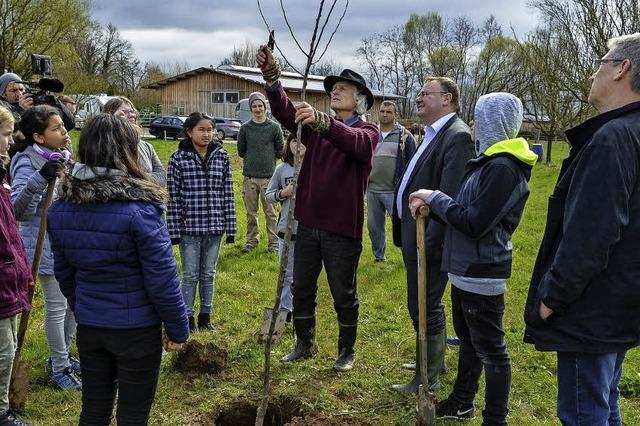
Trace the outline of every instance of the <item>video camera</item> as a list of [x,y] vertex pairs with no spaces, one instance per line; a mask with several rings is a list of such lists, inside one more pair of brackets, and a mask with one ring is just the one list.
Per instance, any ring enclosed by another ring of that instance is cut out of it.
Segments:
[[27,92],[33,95],[33,105],[40,105],[44,104],[56,107],[57,105],[55,96],[48,92],[62,92],[64,89],[64,85],[59,79],[51,78],[52,70],[51,57],[47,55],[31,54],[32,66],[32,73],[42,77],[37,81],[22,81],[21,83],[28,87]]

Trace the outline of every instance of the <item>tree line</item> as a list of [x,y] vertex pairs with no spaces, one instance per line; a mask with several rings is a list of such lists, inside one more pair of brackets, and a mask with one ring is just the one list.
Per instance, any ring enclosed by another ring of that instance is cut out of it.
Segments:
[[[640,27],[640,8],[638,0],[532,0],[529,6],[541,24],[525,36],[518,36],[513,28],[503,29],[492,15],[476,26],[466,15],[447,19],[436,12],[411,15],[405,23],[364,37],[355,53],[363,62],[367,80],[373,89],[402,96],[400,107],[404,117],[409,118],[414,110],[414,97],[427,75],[445,75],[455,79],[461,89],[462,119],[472,120],[474,103],[482,94],[494,91],[508,91],[520,97],[535,126],[549,141],[562,136],[562,131],[594,112],[588,104],[589,78],[595,69],[595,60],[606,52],[606,41],[611,37],[637,31]],[[131,43],[122,37],[114,24],[103,25],[90,17],[88,0],[3,0],[0,5],[0,70],[11,70],[26,78],[31,74],[30,53],[42,53],[52,55],[55,75],[65,83],[65,92],[77,94],[103,93],[125,95],[142,107],[159,103],[159,92],[142,89],[142,85],[188,70],[188,64],[178,62],[171,64],[142,63],[135,55]],[[253,66],[257,45],[246,43],[234,50],[219,63]],[[311,73],[323,75],[338,73],[343,66],[330,59],[313,66]],[[280,57],[282,68],[288,70],[288,64]]]
[[525,110],[542,136],[552,140],[562,136],[562,132],[594,112],[588,104],[589,78],[595,71],[595,61],[607,52],[606,42],[609,38],[638,31],[640,27],[640,8],[638,0],[533,0],[530,4],[532,14],[537,14],[539,25],[525,36],[517,36],[514,28],[503,29],[493,16],[489,16],[479,25],[474,25],[468,17],[445,18],[436,12],[411,15],[405,23],[365,37],[356,52],[366,65],[366,77],[375,89],[404,96],[400,106],[404,117],[410,117],[414,109],[414,97],[427,75],[442,75],[454,78],[461,88],[462,118],[468,121],[472,119],[474,106],[479,96],[487,92],[506,91],[515,94],[523,100]]

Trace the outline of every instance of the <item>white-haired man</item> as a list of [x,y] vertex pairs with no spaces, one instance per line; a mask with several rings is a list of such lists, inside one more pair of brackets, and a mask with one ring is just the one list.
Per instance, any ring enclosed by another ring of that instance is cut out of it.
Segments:
[[622,425],[618,401],[622,366],[626,351],[640,344],[640,216],[640,33],[609,39],[609,51],[595,63],[596,69],[591,78],[591,88],[588,101],[601,113],[565,133],[571,146],[570,156],[563,161],[557,184],[549,200],[547,224],[532,277],[525,313],[525,341],[535,344],[537,350],[557,352],[558,398],[557,414],[563,425]]
[[257,54],[257,62],[262,69],[272,113],[277,120],[291,132],[295,132],[299,121],[303,124],[302,143],[306,145],[306,155],[299,175],[295,214],[298,223],[294,261],[293,318],[297,339],[295,349],[282,359],[287,363],[312,357],[317,351],[315,339],[315,314],[318,277],[324,264],[339,324],[338,357],[334,365],[335,371],[346,371],[353,368],[359,306],[356,288],[356,273],[362,246],[362,231],[364,219],[364,198],[374,150],[379,138],[379,131],[376,125],[366,122],[360,118],[373,106],[373,95],[360,75],[346,68],[339,76],[327,76],[324,81],[325,90],[330,97],[330,107],[335,113],[335,119],[305,103],[293,104],[279,82],[280,71],[269,48],[262,45]]

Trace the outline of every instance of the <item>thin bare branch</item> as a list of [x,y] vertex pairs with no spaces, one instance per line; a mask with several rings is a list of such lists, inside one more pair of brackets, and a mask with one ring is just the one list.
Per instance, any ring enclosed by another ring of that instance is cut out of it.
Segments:
[[346,14],[349,3],[349,0],[346,0],[345,6],[342,14],[335,28],[326,44],[324,49],[323,51],[315,63],[316,63],[321,60],[326,53],[330,44],[331,44],[333,38],[337,32],[342,22],[344,17]]
[[[297,73],[302,75],[292,63],[287,58],[279,47],[277,43],[275,43],[275,47],[280,54],[280,55],[289,66]],[[257,0],[257,4],[259,12],[266,27],[269,33],[270,31],[271,33],[271,29],[262,10],[260,0]]]
[[314,48],[316,45],[316,40],[319,26],[322,16],[322,11],[324,7],[325,0],[321,0],[316,18],[311,40],[310,44],[309,53],[307,56],[307,62],[305,66],[305,72],[303,82],[303,97],[302,101],[304,101],[304,96],[306,85],[306,77],[311,67],[314,57],[315,53]]
[[320,31],[319,36],[313,50],[313,55],[315,55],[316,50],[319,45],[320,45],[322,37],[323,37],[325,29],[329,21],[338,0],[333,0],[332,4]]
[[259,12],[266,27],[269,33],[270,31],[271,33],[271,29],[268,23],[262,10],[260,0],[257,0],[257,4]]
[[279,1],[284,20],[295,43],[303,54],[306,56],[310,55],[303,48],[300,44],[296,37],[291,25],[290,25],[285,8],[282,0]]

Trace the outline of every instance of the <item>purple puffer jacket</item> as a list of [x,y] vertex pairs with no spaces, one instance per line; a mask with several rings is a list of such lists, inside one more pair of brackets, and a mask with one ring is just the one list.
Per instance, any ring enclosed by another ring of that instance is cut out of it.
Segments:
[[19,234],[13,209],[10,198],[11,191],[6,179],[6,170],[0,164],[0,181],[2,185],[0,189],[0,319],[9,318],[31,309],[28,300],[28,285],[32,280],[32,276],[29,263],[26,257],[24,246]]

